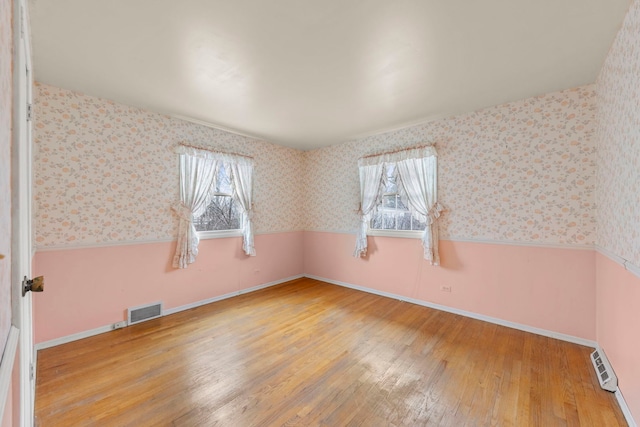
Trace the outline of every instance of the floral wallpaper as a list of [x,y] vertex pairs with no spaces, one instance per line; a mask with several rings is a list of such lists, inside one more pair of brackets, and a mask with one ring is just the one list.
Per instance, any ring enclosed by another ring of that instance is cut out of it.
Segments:
[[[4,259],[0,259],[0,359],[5,346],[11,324],[11,260],[10,256],[11,244],[11,148],[12,134],[11,130],[12,110],[12,0],[0,0],[0,254],[4,255]],[[0,406],[5,404],[1,401]]]
[[256,160],[256,232],[311,230],[355,232],[357,224],[358,185],[357,160],[362,155],[429,142],[435,143],[439,154],[439,199],[448,209],[440,223],[442,238],[530,242],[550,244],[592,245],[595,240],[595,87],[591,85],[540,96],[307,152],[302,152],[58,88],[37,83],[35,104],[36,182],[36,246],[41,247],[175,238],[177,221],[169,206],[178,196],[177,159],[172,147],[180,140],[252,155]]
[[425,143],[435,143],[439,157],[439,200],[448,208],[440,222],[441,238],[450,238],[580,245],[592,245],[595,239],[594,200],[595,174],[595,89],[593,84],[481,110],[473,113],[430,122],[305,153],[306,167],[305,182],[307,230],[354,231],[357,226],[358,188],[357,159],[363,155]]
[[598,127],[597,132],[597,181],[596,185],[597,215],[597,244],[602,247],[630,261],[636,266],[640,266],[640,1],[636,0],[632,5],[606,59],[597,82]]
[[36,247],[87,245],[111,242],[160,240],[176,238],[177,218],[169,207],[178,199],[178,158],[172,149],[181,141],[249,155],[255,158],[255,229],[257,233],[302,230],[303,221],[299,207],[303,203],[301,175],[305,164],[302,152],[120,104],[43,84],[37,83],[35,89],[35,171]]

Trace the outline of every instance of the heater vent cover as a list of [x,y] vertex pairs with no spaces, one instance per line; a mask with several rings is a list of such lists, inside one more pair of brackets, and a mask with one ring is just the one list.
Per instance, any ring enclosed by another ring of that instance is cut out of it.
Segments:
[[605,390],[612,392],[617,391],[617,378],[605,354],[601,349],[596,349],[591,355],[591,361],[593,365],[601,387]]
[[134,307],[128,309],[128,324],[130,325],[162,316],[163,312],[163,302],[157,302],[150,304]]

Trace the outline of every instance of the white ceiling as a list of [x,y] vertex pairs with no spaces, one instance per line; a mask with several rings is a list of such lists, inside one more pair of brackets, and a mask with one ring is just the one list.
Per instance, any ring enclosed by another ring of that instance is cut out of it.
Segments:
[[631,0],[182,0],[30,0],[35,77],[37,81],[151,110],[205,122],[214,126],[304,150],[332,144],[402,126],[594,82]]

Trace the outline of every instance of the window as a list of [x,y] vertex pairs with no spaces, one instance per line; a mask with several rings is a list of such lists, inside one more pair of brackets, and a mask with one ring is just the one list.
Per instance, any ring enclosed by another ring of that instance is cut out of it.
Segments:
[[242,231],[242,215],[233,197],[233,193],[230,172],[224,164],[220,164],[214,185],[212,197],[210,202],[202,215],[196,217],[193,221],[195,228],[198,232],[199,236],[204,238],[226,236],[231,233],[220,233],[220,231],[235,231],[234,235],[240,235]]
[[[414,237],[419,238],[426,226],[425,222],[420,221],[411,213],[409,209],[402,200],[398,188],[396,165],[393,163],[385,165],[384,178],[383,184],[384,188],[381,200],[376,206],[371,218],[370,225],[369,234],[375,235],[378,234],[387,235],[391,234],[399,236]],[[416,233],[396,233],[397,231],[408,232],[414,231]]]
[[179,180],[180,200],[171,207],[179,219],[176,250],[172,264],[176,268],[186,268],[197,259],[199,239],[203,237],[218,237],[243,236],[242,249],[247,256],[256,256],[252,219],[253,213],[252,205],[253,195],[253,159],[246,155],[231,153],[223,153],[202,149],[186,144],[179,144],[176,148],[180,161]]
[[397,237],[421,237],[425,260],[429,261],[432,265],[439,265],[438,244],[438,219],[445,208],[437,201],[437,153],[432,144],[419,147],[397,150],[379,154],[361,157],[358,161],[358,170],[360,181],[360,196],[358,213],[360,221],[356,236],[355,257],[367,256],[367,235],[389,235]]

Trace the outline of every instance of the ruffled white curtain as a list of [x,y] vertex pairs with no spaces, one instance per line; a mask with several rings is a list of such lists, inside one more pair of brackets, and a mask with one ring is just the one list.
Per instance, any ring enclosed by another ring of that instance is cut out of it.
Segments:
[[379,164],[365,165],[359,166],[360,186],[360,207],[359,211],[360,221],[360,225],[357,234],[356,247],[354,253],[355,257],[365,256],[367,251],[367,233],[372,214],[381,197],[382,183],[384,164]]
[[437,201],[437,156],[407,159],[396,162],[397,173],[400,180],[400,196],[418,220],[426,222],[426,226],[422,238],[422,242],[424,250],[424,259],[428,260],[432,265],[439,265],[438,238],[438,225],[437,221],[443,209]]
[[[370,208],[367,212],[361,215],[361,223],[357,238],[355,256],[362,256],[366,253],[367,243],[366,234],[373,209],[378,205],[383,189],[383,174],[387,164],[395,164],[399,180],[398,185],[400,196],[411,212],[418,220],[423,221],[427,224],[422,237],[422,242],[424,250],[424,258],[434,265],[439,265],[438,238],[438,220],[443,210],[437,199],[437,153],[433,146],[425,147],[361,158],[359,163],[361,190],[361,204]],[[372,169],[375,165],[379,169]]]
[[198,253],[199,239],[193,221],[193,217],[202,215],[210,202],[218,167],[219,160],[200,150],[189,149],[180,151],[180,177],[179,181],[180,191],[180,201],[172,207],[179,217],[178,240],[173,262],[174,268],[186,268],[189,264],[194,262]]
[[252,219],[253,215],[252,204],[253,172],[253,164],[247,159],[241,159],[241,160],[231,164],[231,171],[232,183],[234,191],[234,198],[243,214],[243,249],[246,255],[255,256],[254,240]]
[[247,255],[255,256],[252,217],[253,162],[248,158],[231,154],[220,153],[183,146],[178,146],[176,150],[180,157],[180,202],[174,205],[173,209],[179,217],[178,240],[173,262],[174,268],[186,268],[189,264],[194,262],[198,253],[199,239],[192,218],[201,216],[210,203],[214,193],[218,170],[221,164],[227,165],[231,171],[234,198],[243,214],[243,249]]

